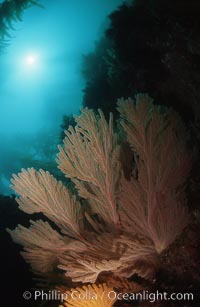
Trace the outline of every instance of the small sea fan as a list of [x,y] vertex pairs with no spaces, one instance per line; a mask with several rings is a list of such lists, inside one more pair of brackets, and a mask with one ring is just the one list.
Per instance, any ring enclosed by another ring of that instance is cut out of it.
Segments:
[[66,295],[66,299],[63,305],[59,305],[59,307],[65,307],[63,306],[70,307],[109,307],[113,306],[116,300],[116,294],[113,289],[113,288],[108,287],[105,283],[97,285],[95,284],[84,286],[81,288],[78,287],[65,292]]

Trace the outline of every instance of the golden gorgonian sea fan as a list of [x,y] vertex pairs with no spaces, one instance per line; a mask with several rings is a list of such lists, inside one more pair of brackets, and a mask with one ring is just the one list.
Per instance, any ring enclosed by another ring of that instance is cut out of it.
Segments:
[[117,299],[117,293],[112,289],[114,288],[109,287],[104,283],[105,284],[100,284],[98,285],[94,284],[81,287],[82,288],[78,287],[65,292],[66,299],[63,305],[59,305],[59,307],[108,307],[112,307]]
[[93,110],[83,109],[80,116],[74,116],[77,124],[75,128],[71,127],[67,130],[63,146],[59,146],[59,152],[57,160],[59,168],[74,184],[79,196],[73,195],[65,185],[43,170],[37,171],[31,168],[13,176],[12,187],[20,196],[17,200],[20,209],[29,214],[41,211],[52,223],[40,220],[31,222],[30,229],[20,225],[14,230],[8,230],[14,241],[24,246],[23,256],[35,272],[44,275],[52,271],[56,273],[58,268],[73,282],[94,283],[99,276],[111,274],[117,278],[128,278],[136,273],[145,278],[151,278],[158,266],[158,255],[170,245],[182,231],[188,221],[188,214],[185,203],[186,199],[183,187],[190,168],[191,160],[187,151],[184,128],[178,116],[170,110],[164,110],[154,105],[148,95],[137,95],[135,101],[121,99],[118,103],[118,107],[121,117],[121,125],[132,151],[132,164],[128,165],[130,172],[129,178],[123,173],[125,168],[121,158],[125,153],[121,134],[114,131],[112,113],[108,123],[101,111],[96,114]]

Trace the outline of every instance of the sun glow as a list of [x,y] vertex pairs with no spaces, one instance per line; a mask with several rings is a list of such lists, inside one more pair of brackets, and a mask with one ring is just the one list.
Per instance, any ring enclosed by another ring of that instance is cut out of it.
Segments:
[[[26,51],[18,55],[18,61],[15,60],[16,74],[16,82],[22,82],[24,87],[24,83],[28,84],[38,83],[42,76],[44,69],[44,65],[43,56],[42,58],[41,52]],[[13,67],[14,69],[14,64]]]
[[26,66],[29,67],[35,67],[37,64],[37,57],[34,55],[28,55],[26,56],[24,61]]
[[32,66],[32,65],[36,64],[36,57],[32,55],[28,55],[25,59],[25,63],[28,65]]
[[40,76],[42,68],[41,57],[39,53],[30,52],[26,52],[19,57],[18,66],[18,71],[21,76],[21,78],[27,77],[29,81],[31,77],[32,79],[36,77],[36,76],[39,77]]

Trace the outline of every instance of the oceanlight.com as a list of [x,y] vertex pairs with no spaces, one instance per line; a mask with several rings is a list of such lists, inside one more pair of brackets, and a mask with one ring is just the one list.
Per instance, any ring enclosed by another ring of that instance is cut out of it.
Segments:
[[72,291],[70,294],[64,293],[58,290],[52,290],[48,291],[40,290],[36,290],[32,292],[30,291],[25,291],[23,294],[23,299],[27,300],[31,299],[36,301],[38,300],[47,301],[58,300],[62,302],[68,299],[79,300],[98,300],[102,301],[106,298],[111,300],[118,299],[116,300],[133,301],[148,301],[152,303],[156,301],[191,301],[195,299],[193,293],[171,293],[155,291],[156,292],[151,292],[144,290],[139,293],[119,293],[112,290],[108,292],[102,292],[100,296],[93,292],[91,293],[88,289],[86,292],[82,293],[76,290]]

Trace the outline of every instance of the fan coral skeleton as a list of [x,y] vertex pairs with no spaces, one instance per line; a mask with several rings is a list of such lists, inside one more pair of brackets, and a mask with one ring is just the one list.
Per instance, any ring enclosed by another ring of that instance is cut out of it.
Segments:
[[186,199],[183,186],[190,170],[191,160],[186,148],[185,133],[184,128],[178,116],[170,110],[164,110],[153,104],[149,96],[140,94],[136,96],[135,101],[121,99],[118,103],[118,109],[121,115],[121,125],[130,145],[134,162],[127,168],[132,169],[130,178],[125,177],[123,164],[120,156],[125,155],[120,136],[114,131],[112,113],[108,124],[101,110],[96,115],[94,111],[87,109],[82,109],[82,114],[74,117],[77,124],[75,128],[69,127],[65,137],[63,146],[59,146],[58,167],[74,184],[78,192],[78,196],[73,195],[62,182],[58,182],[53,176],[43,170],[37,171],[31,168],[13,176],[12,187],[20,196],[17,200],[20,209],[29,214],[41,211],[52,223],[40,220],[31,222],[30,228],[26,228],[20,225],[14,230],[8,230],[14,241],[24,246],[23,256],[36,273],[45,274],[58,268],[62,270],[64,274],[74,282],[93,283],[97,281],[100,275],[109,274],[117,278],[128,278],[136,273],[144,278],[151,278],[158,266],[158,255],[170,245],[182,231],[187,224],[189,216],[185,205]]

